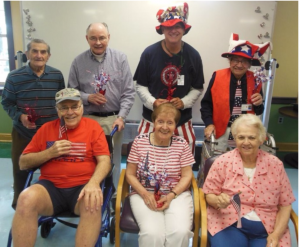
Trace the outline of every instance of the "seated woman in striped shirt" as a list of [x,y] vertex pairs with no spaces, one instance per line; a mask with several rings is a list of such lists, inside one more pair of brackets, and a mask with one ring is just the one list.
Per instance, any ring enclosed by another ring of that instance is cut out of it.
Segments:
[[147,247],[160,246],[180,246],[184,247],[188,246],[189,240],[193,235],[192,229],[193,215],[193,200],[189,188],[192,177],[192,166],[195,161],[189,146],[184,138],[174,135],[173,133],[180,118],[180,112],[170,103],[163,103],[153,110],[152,117],[152,121],[154,124],[154,131],[150,133],[142,134],[136,137],[132,145],[130,153],[127,161],[126,178],[132,189],[132,194],[130,197],[130,202],[133,213],[140,229],[139,238],[139,246]]

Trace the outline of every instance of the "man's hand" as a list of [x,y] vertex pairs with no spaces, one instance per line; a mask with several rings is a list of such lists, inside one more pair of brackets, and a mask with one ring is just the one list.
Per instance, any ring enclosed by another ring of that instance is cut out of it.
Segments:
[[215,126],[212,124],[210,125],[209,125],[205,128],[204,133],[204,137],[208,140],[209,140],[211,135],[215,130]]
[[253,105],[258,106],[262,104],[263,102],[263,100],[261,94],[257,93],[253,94],[251,97],[251,101]]
[[35,123],[33,123],[28,120],[29,115],[25,114],[21,114],[20,119],[20,120],[25,128],[30,129],[36,129],[36,127]]
[[69,154],[71,149],[72,143],[70,141],[66,140],[58,140],[60,141],[55,141],[54,144],[47,150],[50,152],[50,156],[53,158],[58,157],[60,156]]
[[104,95],[100,94],[101,93],[96,93],[94,94],[90,94],[88,97],[88,102],[93,103],[91,104],[98,105],[104,104],[108,101],[107,100]]
[[115,126],[118,125],[118,131],[119,131],[123,130],[125,126],[124,121],[122,118],[118,117],[114,122],[112,126],[112,128],[113,130]]
[[169,102],[168,100],[164,99],[156,99],[153,104],[153,108],[155,108],[159,106],[161,104]]
[[91,212],[92,213],[101,209],[101,207],[103,204],[103,196],[102,191],[100,187],[100,184],[91,179],[84,187],[81,191],[78,197],[77,201],[79,201],[82,199],[84,200],[84,204],[85,208],[88,212],[89,209]]
[[184,108],[184,105],[181,99],[177,97],[170,100],[170,102],[171,104],[172,102],[173,106],[180,110]]

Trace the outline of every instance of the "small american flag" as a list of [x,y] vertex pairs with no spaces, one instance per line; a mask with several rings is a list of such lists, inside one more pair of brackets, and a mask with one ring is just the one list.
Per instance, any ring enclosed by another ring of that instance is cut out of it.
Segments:
[[64,119],[62,116],[60,120],[59,133],[59,137],[58,135],[59,139],[62,138],[63,134],[67,132],[67,128],[66,128]]
[[238,194],[233,195],[230,200],[233,206],[237,212],[238,214],[238,219],[237,228],[241,228],[242,227],[241,220],[241,215],[240,217],[241,211],[241,203],[239,194],[241,193],[236,193]]

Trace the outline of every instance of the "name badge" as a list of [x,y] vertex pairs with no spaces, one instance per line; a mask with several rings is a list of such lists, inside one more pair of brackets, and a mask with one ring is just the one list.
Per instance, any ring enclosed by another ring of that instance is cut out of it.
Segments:
[[251,111],[252,109],[252,104],[242,104],[241,107],[241,111]]
[[184,75],[180,75],[178,79],[177,85],[180,86],[184,86]]

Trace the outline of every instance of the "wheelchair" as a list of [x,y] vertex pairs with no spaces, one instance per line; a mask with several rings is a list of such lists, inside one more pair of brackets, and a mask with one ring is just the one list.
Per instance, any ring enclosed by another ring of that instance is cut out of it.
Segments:
[[[102,217],[101,227],[98,239],[96,243],[95,247],[102,247],[102,238],[107,237],[111,230],[110,222],[111,214],[111,198],[115,191],[115,188],[113,184],[113,180],[112,176],[114,167],[112,160],[113,154],[113,145],[112,138],[114,134],[117,130],[119,126],[115,126],[110,135],[106,135],[106,139],[109,147],[111,163],[112,167],[111,171],[105,179],[101,182],[100,186],[103,193],[103,204],[101,213]],[[47,238],[49,235],[52,229],[56,224],[55,220],[65,225],[76,229],[78,225],[67,221],[60,218],[78,218],[79,216],[74,214],[74,213],[69,211],[65,211],[57,215],[51,216],[41,216],[38,220],[38,227],[40,227],[40,233],[42,238]],[[38,168],[27,171],[29,172],[24,189],[30,186],[30,183],[33,177],[34,173]],[[7,243],[7,247],[11,247],[12,238],[12,234],[10,229]]]

